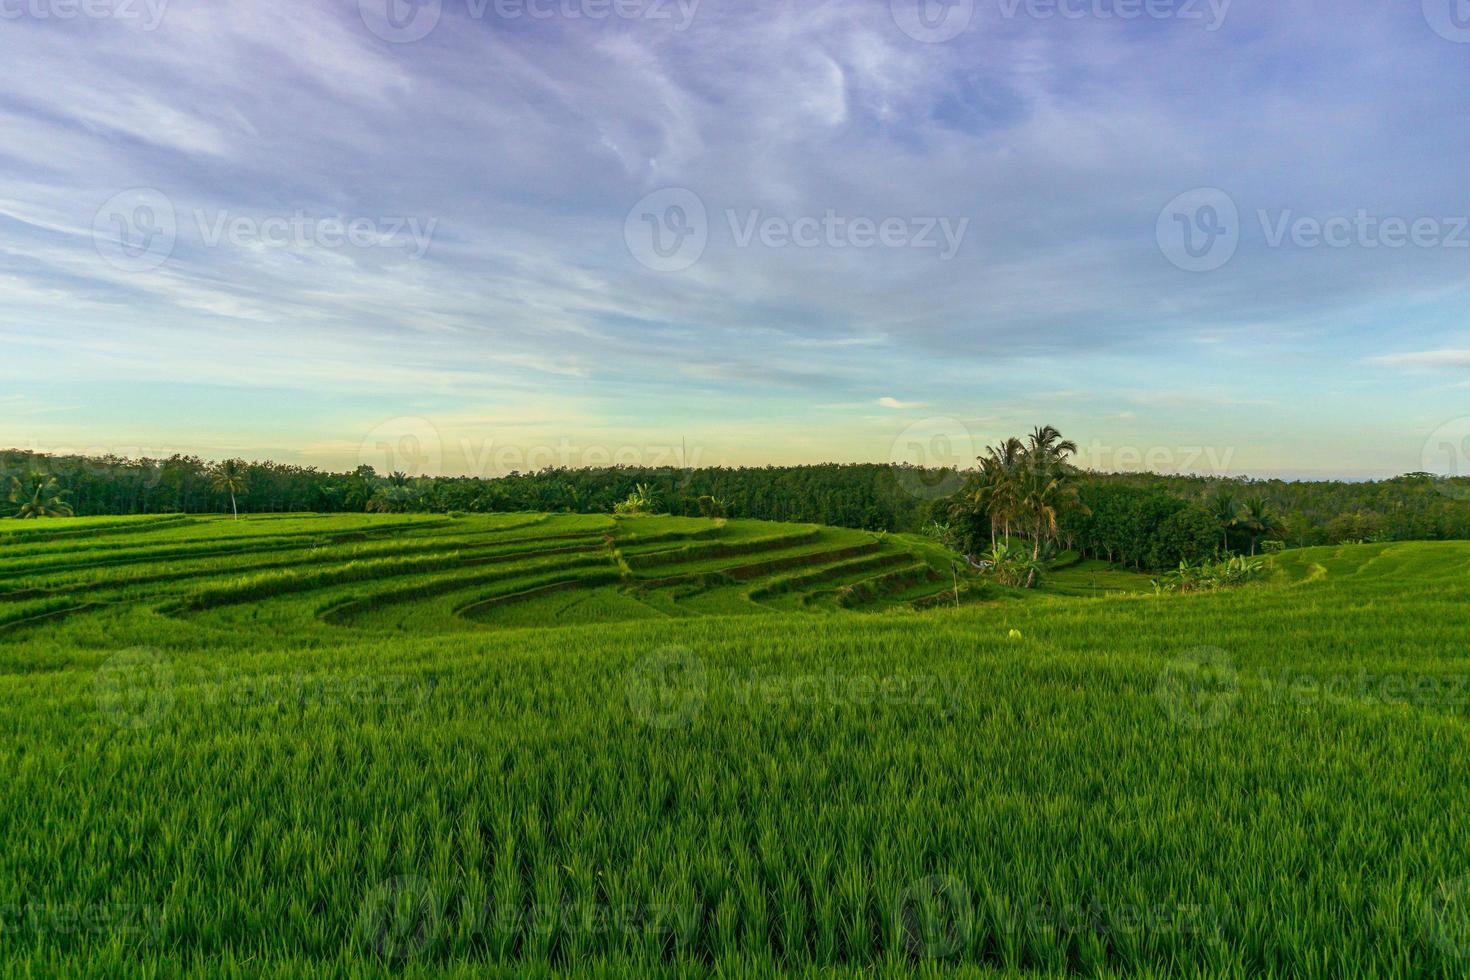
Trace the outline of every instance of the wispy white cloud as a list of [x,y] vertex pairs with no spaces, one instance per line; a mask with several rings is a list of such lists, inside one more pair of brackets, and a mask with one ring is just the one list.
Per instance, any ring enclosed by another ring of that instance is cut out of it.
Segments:
[[1470,367],[1470,349],[1445,349],[1402,353],[1375,356],[1369,360],[1373,363],[1387,365],[1433,368],[1463,368]]
[[[1203,427],[1218,410],[1272,406],[1308,363],[1332,371],[1466,366],[1446,318],[1463,304],[1470,277],[1454,250],[1269,250],[1254,227],[1257,209],[1312,213],[1448,214],[1463,197],[1460,163],[1470,149],[1456,94],[1470,73],[1462,51],[1428,32],[1417,12],[1374,8],[1343,19],[1327,1],[1234,8],[1219,32],[1184,23],[1007,19],[981,4],[970,30],[946,45],[917,44],[895,27],[887,2],[701,4],[687,30],[645,20],[472,21],[452,2],[438,31],[417,44],[387,44],[364,27],[355,3],[172,1],[157,32],[104,22],[7,20],[0,42],[8,83],[0,98],[0,329],[13,353],[0,377],[147,378],[139,399],[194,383],[283,393],[303,413],[319,394],[390,399],[428,390],[472,413],[490,388],[587,401],[567,428],[618,408],[680,422],[690,405],[748,406],[740,424],[771,427],[833,405],[883,408],[886,424],[906,410],[1012,419],[1019,411],[1101,426],[1162,416]],[[438,222],[427,254],[414,261],[391,249],[209,245],[195,214],[253,221],[297,214]],[[845,221],[970,219],[953,259],[923,247],[779,246],[737,241],[729,215],[792,222],[833,214]],[[1210,275],[1186,275],[1163,258],[1153,234],[1163,204],[1200,185],[1226,188],[1239,204],[1244,234],[1235,260]],[[164,266],[136,273],[108,265],[90,239],[98,207],[116,192],[155,187],[174,204],[179,240]],[[656,272],[637,263],[623,240],[630,207],[647,193],[671,185],[692,190],[707,212],[705,254],[684,272]],[[1374,332],[1389,322],[1429,350],[1364,359],[1393,345]],[[841,435],[848,452],[882,458],[888,447],[857,432]],[[784,421],[766,419],[764,401],[779,401]]]

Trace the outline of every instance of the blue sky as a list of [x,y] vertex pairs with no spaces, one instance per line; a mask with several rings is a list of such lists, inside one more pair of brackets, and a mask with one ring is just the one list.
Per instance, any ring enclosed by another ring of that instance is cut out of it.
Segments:
[[541,463],[660,462],[676,451],[692,464],[964,458],[984,443],[1047,421],[1079,441],[1093,466],[1261,474],[1367,476],[1470,468],[1470,237],[1469,126],[1470,6],[1458,0],[1375,3],[1158,0],[857,0],[771,3],[706,0],[251,0],[0,0],[0,333],[0,445],[35,449],[246,456],[325,466],[489,473]]

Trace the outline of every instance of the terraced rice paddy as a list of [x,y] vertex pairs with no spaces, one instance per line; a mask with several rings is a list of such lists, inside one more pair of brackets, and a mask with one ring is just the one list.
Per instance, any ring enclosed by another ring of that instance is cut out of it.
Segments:
[[658,517],[619,518],[597,515],[478,515],[470,517],[279,517],[236,521],[166,518],[132,521],[72,521],[62,528],[15,529],[3,538],[0,629],[133,603],[203,626],[245,625],[313,631],[325,626],[369,631],[428,632],[476,630],[513,624],[548,625],[716,614],[767,613],[783,609],[887,608],[956,592],[951,559],[929,542],[818,526]]
[[1470,544],[1380,545],[1286,552],[1265,584],[1212,595],[1152,596],[1141,577],[1084,564],[1056,572],[1046,594],[1017,597],[953,572],[953,558],[923,539],[760,522],[517,514],[462,516],[82,519],[0,527],[0,973],[424,974],[768,975],[776,971],[1245,976],[1461,976],[1470,971]]

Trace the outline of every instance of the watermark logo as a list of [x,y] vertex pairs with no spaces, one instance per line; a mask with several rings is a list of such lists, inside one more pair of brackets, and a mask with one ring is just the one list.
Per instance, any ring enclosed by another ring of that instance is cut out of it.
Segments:
[[962,881],[952,876],[931,876],[911,885],[900,894],[894,906],[894,925],[899,939],[908,955],[917,959],[948,959],[962,952],[968,943],[973,929],[974,913],[968,890]]
[[111,20],[127,23],[138,22],[141,30],[150,32],[157,29],[163,19],[169,0],[0,0],[0,20],[72,21],[77,19],[100,20]]
[[1275,671],[1261,670],[1260,679],[1273,704],[1288,700],[1299,705],[1366,704],[1433,706],[1465,705],[1470,702],[1470,674],[1448,674],[1371,673],[1367,671],[1324,673],[1300,671],[1288,667]]
[[1159,214],[1156,225],[1156,239],[1162,254],[1175,266],[1185,271],[1201,273],[1219,270],[1233,258],[1239,245],[1241,232],[1238,208],[1229,194],[1217,188],[1200,188],[1181,194],[1168,203]]
[[[411,261],[422,259],[429,251],[438,223],[437,218],[344,216],[338,215],[313,216],[300,209],[291,214],[250,215],[194,209],[183,227],[195,235],[200,246],[213,249],[225,246],[254,251],[262,249],[382,249],[403,251]],[[93,241],[100,256],[114,266],[129,273],[145,272],[162,266],[173,255],[181,229],[180,216],[169,197],[153,188],[134,188],[114,195],[97,210],[93,224]]]
[[704,661],[691,650],[678,646],[666,646],[646,656],[628,672],[625,683],[627,701],[633,714],[646,724],[659,729],[673,729],[689,725],[702,710],[708,694],[709,679]]
[[308,674],[300,671],[289,674],[237,674],[220,669],[212,678],[204,673],[197,684],[191,684],[191,690],[197,690],[202,705],[228,704],[237,707],[305,710],[309,707],[331,707],[397,706],[409,713],[419,712],[437,687],[437,675],[420,676],[392,674]]
[[957,37],[967,29],[974,15],[974,0],[890,0],[890,14],[896,26],[906,35],[917,42],[934,44],[947,42]]
[[735,702],[745,707],[759,705],[781,708],[854,707],[859,708],[908,706],[933,708],[952,718],[963,704],[964,680],[941,675],[880,675],[861,673],[849,674],[834,672],[822,674],[781,675],[756,672],[732,673],[720,680],[727,682]]
[[380,475],[399,473],[412,477],[437,477],[443,474],[443,443],[438,429],[427,419],[420,417],[395,417],[376,426],[362,441],[358,455],[359,465],[371,466]]
[[458,441],[458,448],[470,474],[481,477],[502,476],[513,472],[530,473],[549,468],[570,469],[574,468],[601,469],[616,467],[636,469],[676,469],[685,472],[684,482],[701,461],[704,447],[666,444],[639,445],[579,444],[561,436],[556,445],[546,444],[527,446],[512,444],[496,445],[493,438],[462,437]]
[[175,680],[172,664],[162,653],[150,647],[137,647],[115,653],[100,667],[94,678],[94,696],[100,712],[120,729],[135,730],[151,727],[168,714],[175,702]]
[[469,15],[475,19],[485,18],[487,11],[497,18],[511,21],[523,19],[545,21],[557,19],[599,21],[611,18],[632,21],[671,22],[674,32],[685,31],[693,22],[700,0],[468,0]]
[[1125,473],[1131,472],[1172,473],[1221,476],[1227,475],[1236,451],[1234,446],[1144,446],[1130,445],[1113,446],[1095,438],[1080,450],[1078,463],[1085,468],[1099,471]]
[[403,875],[384,881],[369,892],[359,909],[358,933],[363,941],[383,959],[402,962],[421,954],[436,938],[442,922],[436,895],[428,880],[418,875]]
[[925,216],[909,217],[887,216],[880,219],[839,214],[835,209],[827,209],[820,215],[791,216],[767,214],[759,209],[749,209],[742,213],[734,209],[724,211],[733,244],[738,248],[748,248],[754,243],[766,248],[831,249],[934,249],[943,262],[953,258],[963,243],[970,221],[969,217]]
[[1423,0],[1422,4],[1424,17],[1432,30],[1442,38],[1455,43],[1470,43],[1470,0]]
[[714,232],[721,231],[732,248],[863,250],[874,249],[932,251],[942,261],[952,260],[963,244],[971,220],[967,217],[890,215],[881,217],[840,213],[833,208],[810,214],[774,214],[758,208],[723,209],[724,224],[712,226],[705,202],[688,188],[667,188],[645,196],[628,212],[624,227],[625,242],[631,254],[644,266],[659,272],[685,271],[701,259]]
[[708,243],[709,227],[707,212],[703,200],[688,188],[672,187],[650,193],[638,201],[626,216],[623,238],[631,255],[645,267],[658,272],[680,272],[692,267],[702,256]]
[[[1470,215],[1400,215],[1376,213],[1361,207],[1350,213],[1323,215],[1301,214],[1293,210],[1256,208],[1254,213],[1262,244],[1268,249],[1393,250],[1470,250]],[[1234,257],[1245,231],[1236,201],[1228,193],[1212,187],[1188,192],[1172,200],[1159,215],[1156,231],[1161,252],[1177,267],[1193,272],[1211,272],[1224,266]]]
[[963,422],[952,417],[932,417],[910,424],[895,438],[890,448],[889,461],[899,486],[910,495],[923,500],[938,500],[952,495],[960,490],[965,480],[965,472],[973,465],[978,453],[976,440]]
[[1266,245],[1274,249],[1289,245],[1301,249],[1401,249],[1410,247],[1420,249],[1470,249],[1470,216],[1418,216],[1380,215],[1361,208],[1351,215],[1336,215],[1325,218],[1298,214],[1289,209],[1273,212],[1263,209],[1256,211]]
[[101,258],[122,271],[132,273],[148,272],[161,266],[172,256],[177,237],[177,217],[171,200],[160,191],[152,188],[133,188],[119,193],[108,199],[95,213],[93,225],[93,243]]
[[1444,423],[1429,436],[1424,445],[1422,455],[1422,470],[1441,476],[1435,482],[1440,492],[1458,501],[1470,501],[1470,416],[1463,416]]
[[1196,731],[1211,728],[1221,723],[1235,707],[1240,695],[1238,672],[1231,658],[1224,651],[1214,647],[1198,647],[1184,651],[1167,663],[1158,677],[1155,689],[1156,698],[1166,715],[1177,725]]
[[360,17],[369,31],[382,40],[397,44],[416,42],[428,36],[437,26],[442,16],[442,0],[358,0]]
[[0,903],[0,937],[28,935],[32,937],[86,935],[121,939],[130,944],[153,945],[158,943],[166,923],[166,909],[161,906],[127,903],[92,903],[84,904],[41,902]]
[[[668,22],[677,33],[686,30],[695,18],[700,0],[466,0],[463,14],[472,21],[492,19],[510,22],[563,20],[599,22],[604,20]],[[401,44],[421,41],[437,28],[443,16],[443,0],[359,0],[359,11],[362,21],[375,36],[390,43]]]
[[1435,944],[1448,956],[1459,959],[1470,956],[1470,876],[1463,876],[1444,883],[1425,901],[1422,912],[1425,927]]
[[1108,937],[1145,934],[1198,936],[1213,945],[1224,939],[1228,926],[1229,915],[1212,905],[1159,903],[1107,902],[1097,899],[1081,901],[1015,901],[992,897],[987,910],[1000,930],[1007,935],[1021,934],[1056,938],[1072,936]]
[[318,248],[394,249],[402,251],[412,260],[422,259],[428,252],[438,224],[438,218],[423,220],[416,217],[312,216],[300,209],[290,215],[280,214],[261,216],[233,214],[227,211],[209,212],[196,208],[192,213],[199,240],[205,247],[216,248],[223,244],[242,249],[279,248],[297,249]]
[[1019,15],[1038,20],[1082,20],[1086,19],[1131,21],[1143,18],[1155,20],[1177,20],[1183,22],[1203,22],[1206,32],[1217,32],[1224,24],[1233,0],[999,0],[1002,16],[1009,21]]

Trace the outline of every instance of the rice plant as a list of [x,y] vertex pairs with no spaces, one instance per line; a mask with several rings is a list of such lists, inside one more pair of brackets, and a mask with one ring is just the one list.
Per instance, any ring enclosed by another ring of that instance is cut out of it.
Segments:
[[[1255,583],[1191,594],[1151,594],[1146,577],[1073,563],[1024,592],[951,571],[941,547],[918,539],[737,521],[559,516],[256,518],[108,520],[42,539],[0,531],[0,674],[0,964],[13,975],[215,972],[230,975],[770,975],[777,972],[1165,976],[1460,976],[1470,969],[1470,824],[1470,544],[1389,544],[1283,551]],[[641,567],[619,558],[656,533],[681,554]],[[29,549],[44,544],[63,573],[49,574]]]

